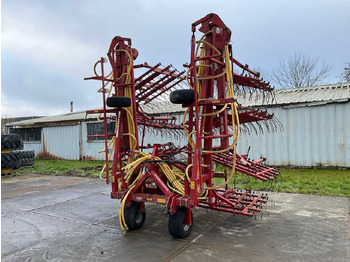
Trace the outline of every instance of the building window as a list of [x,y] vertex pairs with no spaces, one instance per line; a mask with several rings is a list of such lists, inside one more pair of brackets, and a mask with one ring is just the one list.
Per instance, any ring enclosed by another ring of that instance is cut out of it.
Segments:
[[23,141],[30,142],[40,142],[41,140],[41,129],[43,128],[12,128],[10,131],[10,133],[15,134],[19,134],[21,137]]
[[[87,136],[88,134],[87,140],[89,141],[100,140],[104,140],[104,137],[91,137],[91,135],[104,135],[104,124],[103,122],[101,123],[88,123],[87,126]],[[109,122],[111,123],[107,123],[107,133],[110,134],[115,133],[115,122]],[[109,139],[113,138],[111,137],[107,138]]]

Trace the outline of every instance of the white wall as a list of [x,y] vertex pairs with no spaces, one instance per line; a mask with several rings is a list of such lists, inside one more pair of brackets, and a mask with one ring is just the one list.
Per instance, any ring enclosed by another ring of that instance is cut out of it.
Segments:
[[[104,149],[104,140],[102,140],[88,141],[87,132],[87,123],[89,122],[82,122],[81,124],[82,134],[81,138],[82,142],[82,157],[86,159],[90,159],[91,158],[94,160],[105,160],[105,154],[103,153],[99,153],[97,152],[103,149]],[[97,123],[95,122],[90,122],[93,123]]]
[[250,158],[257,159],[260,155],[267,158],[267,163],[273,165],[317,166],[331,166],[350,167],[350,103],[335,103],[319,106],[292,108],[285,108],[280,107],[268,110],[272,113],[282,122],[284,128],[284,132],[258,134],[244,135],[239,138],[237,151],[244,154],[251,145]]
[[45,151],[54,156],[66,159],[79,160],[79,129],[80,125],[74,125],[72,126],[62,126],[48,127],[44,127],[42,131],[42,143],[41,152]]

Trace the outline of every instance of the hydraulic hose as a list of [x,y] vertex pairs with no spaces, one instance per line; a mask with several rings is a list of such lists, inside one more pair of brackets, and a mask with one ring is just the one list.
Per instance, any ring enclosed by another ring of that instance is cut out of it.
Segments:
[[[197,83],[199,94],[201,94],[202,84],[203,80],[215,79],[221,77],[226,74],[227,89],[228,97],[234,99],[233,78],[232,70],[230,62],[229,51],[227,43],[224,49],[223,56],[225,63],[225,70],[221,73],[217,75],[203,77],[204,71],[205,66],[203,60],[200,60],[199,65],[194,65],[199,68],[197,79]],[[221,153],[226,152],[233,149],[234,153],[233,162],[233,167],[229,179],[223,183],[217,186],[213,187],[208,187],[207,190],[212,190],[217,189],[229,183],[232,178],[234,174],[236,163],[236,145],[239,135],[239,118],[236,101],[232,101],[230,105],[232,116],[233,143],[229,147],[219,150],[202,150],[202,154],[210,154]],[[185,120],[189,110],[188,107],[184,113],[183,122],[184,131],[188,138],[189,143],[193,149],[195,147],[195,143],[191,137],[194,132],[189,133],[187,129],[185,124]],[[225,104],[224,107],[217,111],[209,113],[201,113],[203,123],[207,116],[211,116],[219,114],[226,110],[229,104]],[[203,40],[204,36],[203,36],[200,41],[197,41],[196,58],[198,53],[200,43],[201,44],[210,46],[216,53],[220,54],[220,51],[211,44]],[[191,67],[188,71],[186,75],[186,79],[191,89],[193,89],[188,80],[190,70],[194,67]],[[205,54],[203,47],[199,56],[204,58]],[[188,166],[185,173],[187,178],[189,178],[188,171],[191,166]],[[204,124],[202,124],[203,129],[204,128]],[[201,129],[201,134],[203,131]]]

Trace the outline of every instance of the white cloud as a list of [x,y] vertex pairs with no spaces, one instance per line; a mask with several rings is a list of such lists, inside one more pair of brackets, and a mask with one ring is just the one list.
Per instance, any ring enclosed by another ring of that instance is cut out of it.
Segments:
[[[59,28],[55,28],[55,25],[46,24],[39,19],[35,20],[28,17],[20,17],[23,19],[18,19],[18,16],[7,16],[5,24],[2,31],[2,46],[3,52],[9,52],[25,59],[29,59],[43,66],[47,69],[54,70],[60,70],[61,72],[78,73],[83,72],[86,65],[91,66],[92,58],[98,58],[100,54],[100,50],[68,33],[63,31]],[[31,20],[30,23],[22,22]]]
[[140,53],[137,63],[142,62],[172,64],[178,69],[182,70],[182,64],[189,61],[190,51],[191,23],[211,12],[217,13],[233,33],[232,37],[234,56],[243,63],[248,63],[251,67],[259,66],[266,70],[271,70],[276,66],[279,58],[285,57],[296,50],[326,60],[332,65],[334,74],[339,75],[343,69],[349,44],[349,37],[343,37],[349,33],[349,1],[334,1],[320,0],[317,6],[301,0],[285,2],[276,0],[270,1],[217,1],[213,7],[211,0],[193,1],[150,0],[118,1],[109,0],[95,1],[90,0],[78,1],[50,1],[42,0],[30,1],[8,0],[2,2],[2,61],[3,71],[7,74],[2,76],[2,108],[14,115],[52,114],[69,110],[69,101],[73,100],[77,109],[88,109],[100,105],[101,100],[95,91],[100,85],[97,81],[82,81],[83,78],[92,75],[92,66],[100,56],[105,56],[112,36],[119,35],[132,38],[133,45]]
[[1,101],[1,117],[10,117],[33,116],[43,116],[60,114],[65,112],[69,112],[69,105],[67,105],[67,110],[63,110],[59,108],[55,107],[51,107],[43,106],[37,103],[31,101],[27,101],[20,98],[15,97],[9,98],[6,95],[2,94]]

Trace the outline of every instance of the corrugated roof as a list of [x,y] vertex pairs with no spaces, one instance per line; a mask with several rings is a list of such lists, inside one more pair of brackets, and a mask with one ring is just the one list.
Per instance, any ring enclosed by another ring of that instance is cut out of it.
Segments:
[[[62,123],[82,121],[96,120],[100,113],[94,114],[86,114],[86,111],[80,111],[78,112],[68,113],[52,116],[43,117],[34,119],[30,119],[22,121],[12,122],[5,125],[10,126],[21,126],[38,125],[38,126],[50,123]],[[184,110],[181,105],[177,105],[170,103],[157,103],[149,104],[144,108],[144,112],[148,114],[161,114],[168,113],[183,112]]]
[[[338,84],[301,88],[283,89],[275,91],[275,100],[268,99],[260,94],[253,94],[251,97],[249,94],[237,96],[237,100],[243,107],[250,106],[266,107],[295,105],[304,106],[317,105],[319,104],[345,102],[350,101],[350,83]],[[92,114],[87,115],[85,110],[79,112],[69,113],[58,115],[26,120],[7,124],[7,125],[12,126],[41,125],[40,124],[81,121],[96,120],[99,114],[90,115]],[[180,105],[169,103],[155,103],[147,105],[143,110],[148,114],[158,114],[183,112],[184,108]]]
[[[340,84],[324,85],[311,87],[299,88],[283,89],[275,90],[274,93],[261,92],[249,94],[249,93],[238,95],[236,95],[237,102],[244,107],[255,106],[261,107],[259,106],[269,107],[278,106],[299,105],[301,106],[306,105],[310,106],[319,104],[345,102],[350,101],[350,83],[344,83],[346,84],[338,83]],[[144,111],[150,114],[167,113],[183,112],[184,110],[181,105],[173,104],[169,102],[165,102],[163,103],[153,104],[148,106]]]
[[345,102],[350,100],[350,83],[340,84],[338,84],[317,86],[311,87],[300,88],[282,89],[275,91],[275,100],[269,99],[270,100],[264,99],[262,95],[251,98],[247,94],[245,97],[241,96],[237,96],[238,102],[244,106],[264,106],[268,107],[272,106],[291,105],[315,105],[319,104],[330,103]]
[[85,120],[92,120],[97,119],[97,115],[86,115],[86,111],[78,111],[80,112],[76,112],[63,114],[52,116],[43,117],[34,119],[30,119],[22,121],[14,122],[7,124],[9,126],[15,126],[34,125],[38,124],[37,125],[49,123],[62,122],[71,122]]

